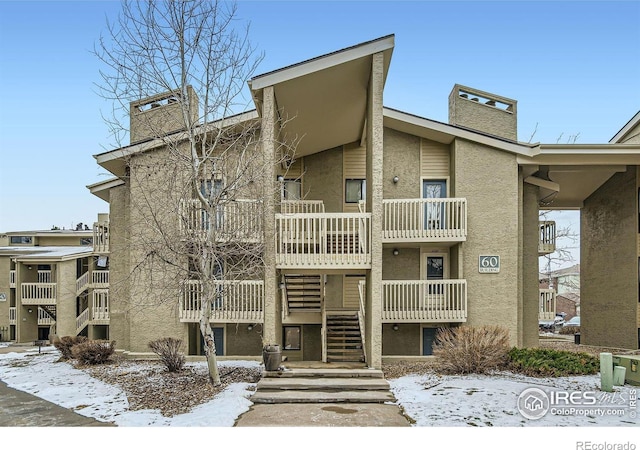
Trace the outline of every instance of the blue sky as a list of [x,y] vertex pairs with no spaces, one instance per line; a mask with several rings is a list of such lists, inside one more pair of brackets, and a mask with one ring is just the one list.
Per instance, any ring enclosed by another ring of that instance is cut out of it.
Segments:
[[[527,142],[537,126],[534,141],[553,143],[578,135],[578,143],[607,142],[640,108],[640,1],[498,2],[429,1],[277,2],[240,1],[238,19],[251,21],[251,40],[266,55],[257,73],[262,73],[385,35],[395,34],[395,46],[385,92],[385,105],[439,121],[447,122],[447,97],[455,82],[518,100],[519,139]],[[92,224],[98,212],[109,212],[107,203],[91,195],[85,186],[108,178],[91,156],[112,147],[100,113],[110,108],[97,94],[93,83],[99,82],[100,62],[90,53],[108,18],[114,19],[120,7],[117,1],[13,2],[0,0],[0,157],[0,231],[47,229],[54,225],[69,228],[80,222]]]

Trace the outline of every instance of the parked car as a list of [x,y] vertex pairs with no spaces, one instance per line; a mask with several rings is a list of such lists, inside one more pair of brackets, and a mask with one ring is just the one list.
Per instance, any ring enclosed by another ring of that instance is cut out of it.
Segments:
[[580,316],[575,316],[569,320],[565,322],[564,321],[563,327],[573,326],[576,327],[580,327]]

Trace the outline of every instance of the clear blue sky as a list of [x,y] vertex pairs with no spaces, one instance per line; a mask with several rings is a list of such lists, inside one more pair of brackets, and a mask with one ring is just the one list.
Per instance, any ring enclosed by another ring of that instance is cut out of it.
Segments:
[[[578,143],[607,142],[640,108],[640,1],[507,2],[417,1],[301,2],[239,1],[239,19],[251,21],[251,40],[266,55],[258,74],[389,34],[395,34],[395,46],[385,92],[385,105],[439,121],[447,122],[447,96],[456,82],[518,100],[519,138],[527,142],[537,125],[534,141],[553,143],[579,133]],[[0,209],[0,231],[48,229],[53,225],[69,228],[80,222],[92,224],[98,212],[108,212],[108,204],[90,194],[85,186],[106,179],[104,172],[91,156],[112,147],[100,113],[110,108],[95,92],[100,64],[91,51],[108,18],[114,19],[120,7],[117,1],[11,2],[0,0]]]

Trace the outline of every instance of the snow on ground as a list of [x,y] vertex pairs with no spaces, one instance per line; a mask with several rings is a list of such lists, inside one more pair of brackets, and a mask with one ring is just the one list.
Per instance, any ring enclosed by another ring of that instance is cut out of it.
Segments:
[[[52,347],[43,347],[41,354],[34,352],[0,354],[0,379],[10,387],[32,394],[63,407],[75,410],[79,414],[102,421],[114,423],[121,427],[160,426],[174,426],[231,427],[238,416],[248,410],[252,403],[248,398],[252,392],[246,389],[251,385],[247,383],[234,383],[209,402],[198,406],[188,413],[169,418],[162,416],[158,410],[129,411],[126,395],[119,387],[102,382],[75,368],[67,362],[56,362],[59,358],[59,353]],[[245,361],[219,362],[219,366],[259,366],[259,362]]]
[[[486,376],[474,375],[460,376],[412,375],[390,380],[391,389],[402,408],[415,422],[414,427],[631,427],[638,427],[637,407],[631,406],[630,400],[637,392],[636,388],[628,385],[617,387],[612,395],[599,391],[600,380],[598,375],[555,378],[532,378],[509,373],[500,373]],[[188,413],[168,418],[153,410],[129,411],[127,398],[121,389],[95,379],[65,362],[56,362],[60,354],[52,347],[45,347],[42,354],[38,354],[36,349],[32,352],[0,354],[0,379],[13,388],[27,392],[100,421],[112,421],[121,427],[232,427],[235,419],[251,407],[249,384],[239,383],[231,385],[209,402],[195,408]],[[559,408],[565,415],[549,413],[537,420],[526,419],[517,409],[518,396],[526,389],[535,387],[547,392],[590,392],[597,396],[597,405],[586,413]],[[256,361],[223,361],[220,365],[239,366],[260,366]],[[607,415],[613,410],[621,412],[621,416]]]

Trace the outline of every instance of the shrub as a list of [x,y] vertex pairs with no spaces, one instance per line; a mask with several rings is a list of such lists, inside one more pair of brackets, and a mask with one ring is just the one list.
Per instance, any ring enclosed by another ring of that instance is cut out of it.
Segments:
[[453,328],[443,328],[438,331],[434,345],[433,354],[437,357],[436,368],[442,372],[452,374],[483,373],[502,368],[506,364],[509,347],[509,334],[507,329],[497,326],[485,326],[475,327],[462,326]]
[[183,349],[183,344],[182,340],[169,337],[151,341],[148,345],[151,350],[158,355],[169,372],[176,372],[181,370],[185,362],[185,357],[182,351]]
[[66,360],[73,359],[72,348],[77,345],[87,341],[87,338],[84,336],[63,336],[62,338],[54,340],[53,344],[61,353],[61,359]]
[[580,333],[580,327],[578,326],[565,326],[561,328],[560,327],[559,334],[567,335],[571,334]]
[[97,340],[88,340],[72,347],[72,353],[73,357],[83,364],[93,365],[105,363],[115,351],[115,341]]
[[595,374],[599,372],[599,358],[585,353],[578,353],[574,352],[539,348],[512,348],[509,353],[509,370],[531,376],[552,376],[556,377],[561,376]]

